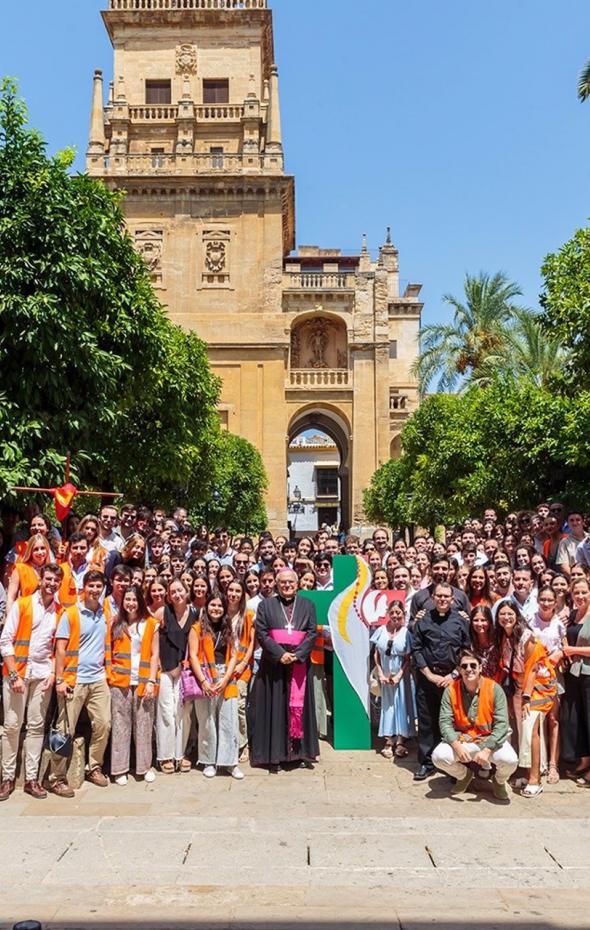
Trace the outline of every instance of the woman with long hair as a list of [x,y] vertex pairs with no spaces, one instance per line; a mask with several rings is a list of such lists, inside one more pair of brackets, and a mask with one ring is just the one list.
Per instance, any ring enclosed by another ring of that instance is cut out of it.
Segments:
[[566,664],[564,676],[564,692],[561,703],[561,759],[569,765],[569,775],[576,778],[580,787],[590,787],[590,689],[590,585],[586,577],[574,581],[571,586],[571,594],[574,605],[566,631],[566,641],[563,648]]
[[83,517],[78,527],[78,532],[83,533],[88,541],[89,546],[88,561],[92,569],[98,570],[104,573],[108,554],[106,549],[100,544],[100,522],[96,516],[90,514]]
[[160,623],[162,622],[166,605],[167,583],[158,575],[154,580],[148,583],[145,597],[149,615],[153,617]]
[[246,575],[244,581],[247,593],[249,599],[256,597],[260,590],[260,581],[258,572],[251,570]]
[[[469,572],[465,586],[465,593],[472,609],[481,605],[491,607],[495,599],[492,593],[487,572],[481,566],[474,566]],[[484,669],[483,675],[487,674]]]
[[557,572],[551,580],[550,585],[556,596],[556,612],[565,625],[568,623],[571,609],[570,583],[564,574]]
[[212,589],[218,589],[218,575],[221,568],[221,562],[216,558],[210,558],[207,563],[207,575]]
[[514,601],[510,597],[499,602],[496,609],[496,642],[498,650],[500,676],[500,681],[506,694],[513,719],[516,726],[519,745],[520,740],[522,721],[522,679],[525,664],[524,655],[525,644],[533,637],[532,632]]
[[255,640],[254,611],[246,609],[247,595],[245,585],[236,577],[229,585],[226,593],[228,618],[231,624],[235,647],[240,650],[240,656],[237,662],[234,675],[238,688],[239,753],[239,762],[247,761],[248,753],[247,700],[252,673],[252,669]]
[[167,601],[159,631],[159,642],[161,673],[156,722],[157,757],[163,774],[173,774],[176,770],[189,773],[191,764],[184,754],[188,736],[187,722],[189,718],[190,705],[183,705],[181,690],[181,668],[187,656],[189,634],[195,619],[195,612],[190,602],[190,592],[180,579],[173,579],[168,586]]
[[204,616],[207,601],[211,595],[211,588],[208,580],[205,575],[197,575],[194,579],[191,586],[191,603],[195,610],[196,614],[196,619],[200,620]]
[[389,589],[390,585],[389,577],[386,568],[378,568],[373,571],[371,587],[375,590],[384,591]]
[[8,585],[6,604],[6,610],[7,614],[18,597],[25,597],[33,594],[39,586],[40,574],[42,568],[46,565],[51,564],[54,560],[52,551],[46,536],[39,534],[34,534],[28,541],[21,559],[15,563]]
[[482,666],[482,674],[486,677],[498,680],[499,674],[499,653],[495,633],[493,616],[490,607],[481,603],[473,609],[470,619],[470,632],[473,651]]
[[545,559],[542,554],[535,552],[531,558],[531,565],[530,565],[533,575],[534,586],[538,588],[541,574],[547,569],[547,564]]
[[235,779],[244,778],[238,764],[239,751],[238,690],[234,677],[235,667],[242,655],[236,647],[231,623],[227,611],[227,601],[224,595],[214,594],[208,602],[203,620],[192,625],[189,637],[189,659],[192,670],[204,694],[204,698],[195,701],[198,723],[198,763],[204,766],[203,773],[206,777],[214,777],[219,767],[228,768]]
[[234,569],[230,566],[226,565],[222,565],[217,575],[217,587],[219,592],[226,595],[229,584],[237,577]]
[[126,565],[132,569],[139,568],[144,569],[146,562],[146,539],[138,533],[132,533],[125,542],[121,550],[114,549],[108,554],[105,571],[108,580],[110,579],[112,572],[117,565]]
[[299,578],[299,590],[314,590],[316,587],[317,581],[315,573],[313,570],[305,570]]
[[[557,602],[556,594],[550,586],[540,587],[538,595],[538,611],[529,623],[536,641],[541,642],[547,651],[549,660],[555,670],[560,668],[563,657],[563,645],[566,638],[566,627],[556,610]],[[560,696],[564,691],[562,675],[558,673],[556,679],[557,695],[547,715],[549,745],[548,784],[555,784],[559,783],[559,771],[558,767],[560,746],[559,741],[559,726]]]
[[371,641],[375,647],[375,667],[381,687],[381,709],[378,735],[385,738],[385,745],[381,752],[386,758],[403,757],[409,754],[404,741],[413,735],[416,712],[412,678],[410,672],[410,640],[405,620],[405,603],[400,600],[393,600],[388,607],[386,624],[378,628],[371,636]]
[[149,614],[141,588],[132,586],[125,592],[120,610],[109,631],[110,654],[107,649],[107,677],[111,693],[111,773],[117,785],[127,785],[130,764],[130,752],[132,738],[135,748],[135,774],[148,782],[154,781],[155,775],[152,768],[153,751],[152,743],[159,665],[159,652],[158,621]]
[[514,557],[514,567],[517,568],[530,567],[532,559],[535,553],[533,549],[521,543],[516,547]]

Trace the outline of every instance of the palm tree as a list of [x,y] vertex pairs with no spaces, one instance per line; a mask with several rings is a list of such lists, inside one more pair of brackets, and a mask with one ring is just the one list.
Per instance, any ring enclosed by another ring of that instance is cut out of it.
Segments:
[[580,75],[578,85],[578,97],[581,102],[583,102],[590,97],[590,59],[586,64]]
[[515,325],[507,332],[507,339],[504,352],[496,357],[488,357],[478,371],[474,371],[468,383],[484,387],[491,382],[495,374],[502,373],[520,380],[530,381],[541,387],[547,387],[552,380],[561,374],[569,359],[569,353],[557,339],[548,334],[541,324],[537,314],[527,309],[516,309],[515,314]]
[[508,325],[519,309],[512,301],[522,293],[517,284],[510,281],[504,273],[489,274],[481,272],[476,276],[466,275],[464,288],[465,292],[464,303],[451,295],[444,295],[443,300],[454,308],[453,323],[428,325],[420,331],[421,349],[419,358],[413,367],[413,372],[419,379],[421,389],[424,393],[434,380],[438,391],[452,391],[462,379],[467,379],[472,373],[481,371],[486,366],[505,357],[508,340]]

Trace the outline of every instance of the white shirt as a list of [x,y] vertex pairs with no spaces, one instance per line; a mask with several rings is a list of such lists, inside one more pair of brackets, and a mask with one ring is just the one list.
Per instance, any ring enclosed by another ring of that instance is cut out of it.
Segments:
[[106,551],[110,552],[114,550],[119,551],[122,549],[125,541],[123,539],[118,533],[112,531],[105,537],[99,536],[99,542]]
[[136,686],[139,684],[139,673],[141,652],[143,636],[147,621],[143,620],[138,623],[135,632],[130,631],[131,647],[131,673],[130,686]]
[[80,594],[83,588],[83,580],[85,575],[90,569],[90,565],[88,561],[84,561],[77,570],[70,562],[70,567],[76,590]]
[[520,602],[515,593],[512,594],[510,599],[517,607],[529,625],[536,614],[538,609],[537,595],[535,591],[531,591],[524,603]]
[[590,536],[587,536],[577,547],[575,557],[577,563],[590,567]]
[[558,651],[562,648],[562,641],[566,634],[565,626],[556,614],[548,623],[542,620],[538,614],[534,614],[536,615],[529,621],[529,625],[534,634],[536,639],[544,645],[549,654]]
[[[43,680],[51,674],[53,669],[53,655],[54,641],[57,623],[56,605],[55,601],[46,609],[41,600],[40,593],[36,592],[33,596],[33,619],[28,658],[25,675],[25,679]],[[12,607],[8,615],[0,640],[0,651],[3,657],[15,655],[14,642],[16,638],[20,615],[18,600]]]

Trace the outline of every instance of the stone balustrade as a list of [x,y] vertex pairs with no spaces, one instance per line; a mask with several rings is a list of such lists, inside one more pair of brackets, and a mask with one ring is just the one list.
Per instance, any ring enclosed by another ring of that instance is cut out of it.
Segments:
[[240,174],[264,171],[264,157],[260,155],[222,154],[170,154],[147,154],[137,154],[98,156],[89,159],[89,170],[93,173],[99,168],[99,173],[134,176],[149,175],[163,176],[170,175],[191,175],[213,173]]
[[305,290],[339,290],[354,289],[355,285],[355,275],[351,273],[337,272],[286,272],[284,275],[284,287],[288,289]]
[[150,105],[130,106],[129,109],[130,120],[138,122],[155,121],[161,122],[177,120],[179,107],[175,105],[159,105]]
[[353,377],[351,371],[344,369],[290,369],[287,381],[287,389],[351,389],[353,385]]
[[119,11],[170,10],[258,10],[267,8],[267,0],[109,0],[109,10]]
[[209,104],[207,105],[198,105],[195,107],[197,120],[211,120],[240,121],[244,115],[244,105],[239,105],[219,104],[213,105]]

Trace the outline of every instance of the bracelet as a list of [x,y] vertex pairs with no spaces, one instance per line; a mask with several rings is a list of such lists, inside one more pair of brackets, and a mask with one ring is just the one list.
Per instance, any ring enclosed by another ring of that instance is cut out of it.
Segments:
[[150,679],[149,678],[148,683],[155,685],[157,684],[157,683],[156,679]]

